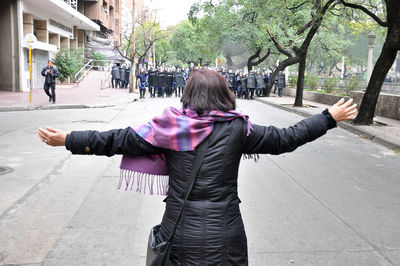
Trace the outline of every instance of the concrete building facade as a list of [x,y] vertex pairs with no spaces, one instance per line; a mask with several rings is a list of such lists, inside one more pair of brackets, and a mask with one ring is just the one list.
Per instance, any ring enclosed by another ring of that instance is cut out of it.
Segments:
[[30,86],[28,65],[28,47],[23,38],[28,34],[32,34],[38,39],[32,52],[32,89],[41,89],[43,86],[43,79],[40,73],[42,68],[47,65],[47,61],[52,58],[57,51],[61,49],[72,49],[81,47],[85,47],[85,31],[99,31],[100,27],[94,22],[77,10],[78,0],[3,0],[0,3],[0,24],[1,36],[9,36],[9,38],[0,38],[0,59],[2,63],[0,66],[0,90],[12,91],[16,92],[21,91],[30,91]]
[[94,31],[89,34],[89,38],[93,39],[95,41],[101,42],[107,44],[118,44],[120,39],[121,27],[121,0],[82,0],[78,2],[78,10],[84,14],[93,21],[97,23],[100,27],[100,31]]

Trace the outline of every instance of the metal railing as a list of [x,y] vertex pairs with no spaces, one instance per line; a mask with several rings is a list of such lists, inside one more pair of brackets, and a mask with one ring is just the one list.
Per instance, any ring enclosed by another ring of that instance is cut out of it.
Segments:
[[109,65],[104,69],[104,75],[101,81],[101,89],[107,88],[110,87],[111,74],[111,70],[114,64],[114,61],[111,61]]
[[93,68],[92,61],[93,63],[93,60],[89,60],[75,75],[74,77],[77,84],[78,83],[81,81],[81,80],[88,72],[89,71]]

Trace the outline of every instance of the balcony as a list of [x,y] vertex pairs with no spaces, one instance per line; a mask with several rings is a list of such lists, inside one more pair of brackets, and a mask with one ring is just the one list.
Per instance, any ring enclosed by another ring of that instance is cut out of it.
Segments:
[[77,10],[78,6],[77,0],[64,0],[65,4],[66,3],[76,10]]

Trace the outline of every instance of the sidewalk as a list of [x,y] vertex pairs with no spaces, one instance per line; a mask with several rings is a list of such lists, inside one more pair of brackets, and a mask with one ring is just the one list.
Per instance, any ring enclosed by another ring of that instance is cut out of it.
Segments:
[[[347,122],[341,122],[337,125],[356,134],[362,136],[391,149],[398,150],[400,151],[400,121],[378,116],[374,118],[376,125],[370,126],[357,126]],[[295,98],[286,96],[280,97],[271,94],[271,97],[265,98],[267,97],[256,98],[257,101],[261,102],[286,111],[292,112],[305,117],[322,112],[325,109],[330,106],[305,100],[303,100],[303,104],[307,107],[293,107],[294,99]]]
[[32,103],[29,103],[29,92],[12,92],[0,91],[0,111],[18,111],[29,110],[52,109],[65,109],[80,108],[101,107],[114,106],[132,101],[136,98],[138,98],[136,94],[129,93],[127,89],[114,89],[108,88],[104,89],[100,89],[101,85],[102,72],[95,71],[91,71],[88,75],[78,86],[70,85],[60,85],[56,86],[56,104],[49,103],[49,99],[43,89],[37,89],[32,91]]

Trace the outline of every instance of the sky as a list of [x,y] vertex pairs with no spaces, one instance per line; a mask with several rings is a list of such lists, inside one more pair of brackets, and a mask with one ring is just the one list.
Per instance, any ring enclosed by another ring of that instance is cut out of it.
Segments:
[[169,26],[174,25],[178,23],[183,20],[187,19],[187,15],[189,11],[192,4],[196,2],[196,0],[144,0],[144,4],[153,9],[157,10],[157,15],[162,28],[164,29]]

